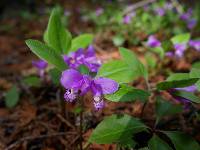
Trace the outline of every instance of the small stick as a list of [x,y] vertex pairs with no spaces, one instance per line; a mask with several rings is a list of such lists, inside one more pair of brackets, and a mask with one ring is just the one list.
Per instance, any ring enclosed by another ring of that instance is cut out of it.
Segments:
[[59,133],[55,133],[46,135],[34,136],[30,136],[24,137],[22,138],[10,145],[6,148],[4,149],[7,150],[11,150],[12,149],[19,144],[25,141],[27,141],[36,139],[49,138],[57,136],[63,136],[67,134],[69,132],[57,132]]
[[134,10],[144,6],[150,3],[152,3],[156,1],[157,0],[145,0],[138,2],[128,7],[123,13],[125,15],[129,13]]
[[75,130],[77,129],[72,125],[72,124],[59,114],[56,114],[57,117],[64,123],[68,126]]

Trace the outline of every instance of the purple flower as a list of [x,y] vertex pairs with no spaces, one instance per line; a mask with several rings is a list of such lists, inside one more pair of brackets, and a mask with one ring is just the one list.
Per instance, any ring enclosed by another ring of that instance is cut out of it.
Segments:
[[180,90],[188,92],[193,92],[197,91],[197,87],[194,85],[190,86],[181,88],[175,88],[176,90]]
[[128,24],[131,23],[132,18],[135,16],[135,12],[131,12],[133,13],[128,14],[123,17],[123,22],[124,24]]
[[187,47],[187,44],[185,43],[176,43],[178,44],[174,44],[174,47],[175,51],[168,51],[165,55],[169,57],[171,57],[175,56],[179,58],[183,57],[185,51]]
[[174,45],[175,51],[175,56],[179,57],[179,58],[183,57],[183,55],[187,47],[188,46],[184,43],[178,43]]
[[192,11],[193,13],[192,9],[188,9],[188,11],[187,12],[182,14],[180,17],[180,19],[185,20],[183,21],[187,21],[191,18],[192,14]]
[[99,61],[95,55],[95,52],[93,46],[90,45],[87,49],[85,52],[84,49],[81,48],[76,51],[77,52],[72,52],[72,53],[68,55],[70,56],[64,55],[63,57],[64,61],[68,64],[70,68],[77,69],[80,65],[84,65],[88,67],[91,72],[97,72],[99,68],[101,65],[100,59]]
[[156,14],[160,16],[164,16],[165,14],[165,10],[162,8],[156,8],[155,11]]
[[164,54],[169,57],[173,57],[174,55],[175,54],[171,51],[169,51]]
[[96,12],[96,16],[100,16],[104,11],[104,9],[100,7],[98,9],[97,7],[95,14]]
[[187,21],[187,25],[188,29],[192,29],[196,26],[197,22],[197,20],[195,19],[190,19]]
[[177,102],[179,102],[183,104],[184,105],[184,109],[188,109],[188,107],[189,107],[191,103],[190,100],[179,96],[174,96],[173,94],[173,96]]
[[148,37],[147,44],[148,46],[153,48],[161,46],[161,42],[155,38],[156,37],[152,35]]
[[198,51],[200,51],[200,40],[190,40],[189,43],[190,46],[194,48]]
[[191,101],[190,103],[190,100],[183,97],[174,95],[173,93],[180,90],[181,91],[191,92],[195,92],[197,89],[198,88],[194,85],[190,86],[181,88],[178,88],[170,89],[169,92],[173,97],[174,99],[175,97],[175,100],[183,104],[185,109],[187,109],[190,105]]
[[173,9],[173,4],[169,2],[166,2],[164,6],[165,11],[166,10],[170,10]]
[[48,63],[43,60],[38,60],[36,61],[32,61],[32,65],[37,68],[39,72],[39,75],[42,79],[44,76],[44,72],[48,64]]
[[93,100],[94,107],[98,110],[103,108],[104,106],[103,94],[111,94],[117,91],[119,86],[118,83],[113,80],[106,78],[100,77],[92,79],[90,76],[80,74],[77,70],[71,69],[69,69],[62,72],[62,75],[60,81],[63,87],[65,87],[66,91],[64,97],[66,101],[73,102],[75,101],[78,95],[78,94],[83,95],[90,91],[92,92],[94,99],[93,97],[94,102]]
[[146,5],[143,7],[144,11],[148,11],[150,9],[149,5]]

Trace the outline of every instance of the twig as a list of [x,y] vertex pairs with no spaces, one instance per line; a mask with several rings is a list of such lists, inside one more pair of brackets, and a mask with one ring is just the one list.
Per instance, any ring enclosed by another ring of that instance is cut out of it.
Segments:
[[74,144],[79,138],[80,140],[80,135],[76,136],[70,144],[70,146]]
[[36,139],[49,138],[57,136],[63,136],[67,134],[69,132],[60,132],[58,133],[50,134],[46,135],[34,136],[30,136],[24,137],[15,142],[7,147],[5,150],[10,150],[19,144],[25,141],[33,140]]
[[144,0],[139,2],[138,2],[130,6],[126,9],[125,10],[123,13],[125,15],[136,9],[144,6],[150,3],[152,3],[156,1],[157,0]]
[[64,123],[68,126],[72,128],[74,130],[76,130],[76,128],[68,121],[59,114],[56,114],[57,117]]
[[84,150],[87,150],[91,143],[87,142],[83,147]]
[[94,44],[93,45],[97,52],[99,52],[101,54],[105,54],[106,52],[101,49],[98,45]]

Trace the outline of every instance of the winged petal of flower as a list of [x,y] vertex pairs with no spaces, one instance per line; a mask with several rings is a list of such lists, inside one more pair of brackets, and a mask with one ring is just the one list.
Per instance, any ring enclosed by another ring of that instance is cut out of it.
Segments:
[[36,61],[32,61],[32,65],[37,68],[40,69],[45,69],[47,67],[48,63],[43,60],[38,60]]
[[102,94],[111,94],[117,91],[119,87],[119,84],[115,81],[111,79],[107,78],[100,77],[96,79],[94,79],[94,83],[97,85],[100,85],[102,92]]
[[200,40],[190,40],[189,45],[194,48],[198,51],[200,51]]
[[81,86],[81,82],[83,78],[83,77],[77,70],[73,69],[69,69],[64,71],[63,70],[60,81],[63,87],[67,88],[65,89],[79,88]]

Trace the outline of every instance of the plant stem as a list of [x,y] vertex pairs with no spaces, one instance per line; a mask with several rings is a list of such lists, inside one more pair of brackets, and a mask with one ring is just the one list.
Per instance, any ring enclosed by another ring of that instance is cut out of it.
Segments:
[[147,90],[150,91],[151,91],[151,89],[148,79],[145,79],[145,82],[147,86]]
[[62,93],[61,90],[58,90],[56,96],[56,97],[58,100],[60,104],[61,112],[61,113],[63,117],[63,118],[67,120],[66,111],[65,103],[63,99],[61,98],[60,94]]
[[142,108],[140,116],[141,119],[143,117],[145,108],[148,102],[147,100],[143,105]]
[[[149,99],[143,104],[140,116],[142,119],[144,112],[145,108],[149,100]],[[147,77],[145,80],[145,82],[147,86],[147,89],[150,93],[151,89],[149,82]]]
[[84,98],[82,97],[79,98],[80,102],[81,111],[79,115],[80,119],[80,129],[79,133],[80,137],[80,150],[83,150],[83,144],[82,146],[83,136],[83,116],[84,102],[83,103]]

